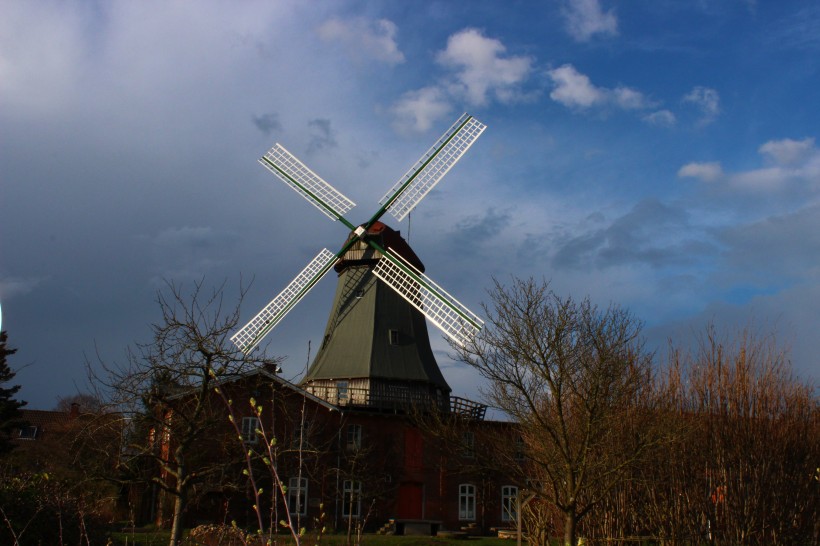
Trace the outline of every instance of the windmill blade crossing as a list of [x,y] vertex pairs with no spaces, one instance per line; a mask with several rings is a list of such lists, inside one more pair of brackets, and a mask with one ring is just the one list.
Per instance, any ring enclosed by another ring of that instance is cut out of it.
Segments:
[[342,216],[354,207],[355,203],[318,176],[277,142],[259,161],[262,165],[278,177],[289,186],[300,194],[332,220],[342,220],[347,226],[353,228]]
[[331,268],[337,257],[334,253],[325,248],[299,273],[295,279],[238,332],[231,337],[231,341],[235,344],[240,351],[246,354],[250,353],[261,341],[310,290]]
[[383,254],[373,270],[374,274],[389,286],[458,344],[464,346],[481,328],[483,323],[479,318],[395,252],[386,251],[367,236],[368,230],[378,223],[387,210],[400,221],[423,199],[465,153],[487,127],[465,112],[393,187],[380,201],[381,206],[368,222],[355,226],[344,217],[356,204],[313,172],[280,144],[276,144],[258,161],[266,168],[331,219],[340,221],[353,232],[341,249],[335,254],[326,249],[322,250],[294,280],[251,320],[230,339],[244,354],[252,351],[261,341],[330,269],[334,263],[359,241],[364,241]]
[[465,153],[486,128],[484,124],[465,113],[453,125],[385,195],[379,202],[383,207],[372,220],[377,220],[386,209],[400,222],[438,183]]
[[475,337],[483,326],[483,321],[425,275],[416,269],[399,255],[389,250],[379,249],[383,256],[373,270],[373,274],[394,290],[408,302],[423,314],[457,344],[463,346]]

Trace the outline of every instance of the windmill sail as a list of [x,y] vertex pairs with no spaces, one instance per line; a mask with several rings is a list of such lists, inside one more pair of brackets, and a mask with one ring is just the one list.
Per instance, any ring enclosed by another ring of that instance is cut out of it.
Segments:
[[416,269],[399,255],[388,250],[381,250],[384,256],[373,270],[373,274],[383,281],[423,314],[457,344],[463,346],[471,340],[483,326],[482,320],[431,280],[431,279]]
[[355,206],[354,202],[349,199],[312,171],[277,142],[259,161],[262,165],[303,196],[323,213],[334,221],[338,219],[344,220],[343,215]]
[[379,201],[397,220],[401,221],[418,203],[448,172],[470,147],[487,127],[482,123],[465,113],[459,119]]
[[[470,147],[487,127],[465,112],[428,151],[387,193],[380,202],[382,206],[368,222],[357,227],[342,216],[355,206],[353,202],[317,175],[277,142],[259,161],[263,166],[304,197],[324,214],[333,220],[339,220],[354,233],[336,255],[324,248],[293,281],[235,335],[231,339],[242,352],[247,353],[254,349],[264,337],[307,293],[329,270],[337,259],[343,256],[357,240],[367,240],[366,234],[387,211],[401,221],[446,174]],[[371,240],[365,241],[384,255],[374,270],[374,274],[410,303],[458,344],[463,345],[473,337],[482,326],[482,321],[451,296],[395,253],[384,250]]]
[[231,341],[245,354],[253,350],[276,324],[281,321],[284,317],[330,269],[336,260],[337,256],[325,248],[299,273],[295,279],[238,332],[231,337]]

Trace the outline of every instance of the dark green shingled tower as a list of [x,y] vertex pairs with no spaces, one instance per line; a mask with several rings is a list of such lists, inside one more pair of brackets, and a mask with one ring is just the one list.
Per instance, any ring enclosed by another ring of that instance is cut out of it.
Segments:
[[361,239],[357,240],[334,266],[338,276],[338,284],[322,344],[303,382],[304,388],[325,399],[343,405],[363,406],[375,409],[400,409],[412,404],[446,404],[451,390],[441,372],[431,349],[425,317],[393,289],[372,274],[372,270],[382,256],[369,242],[375,242],[379,248],[389,248],[421,272],[425,267],[399,233],[380,222],[375,222]]

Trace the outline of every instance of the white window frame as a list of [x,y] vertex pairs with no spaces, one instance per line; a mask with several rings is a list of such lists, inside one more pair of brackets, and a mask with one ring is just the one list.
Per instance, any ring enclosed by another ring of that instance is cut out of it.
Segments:
[[348,424],[346,432],[346,447],[348,451],[358,451],[362,446],[362,426],[359,424]]
[[474,484],[459,484],[459,521],[476,521],[476,488]]
[[342,514],[345,518],[359,519],[361,512],[361,497],[362,485],[361,481],[351,480],[344,480],[343,485]]
[[257,431],[260,427],[260,422],[258,417],[254,416],[247,416],[242,418],[241,427],[241,434],[243,442],[247,444],[256,444],[258,441],[258,436]]
[[39,427],[35,425],[27,425],[20,428],[18,434],[18,438],[22,440],[37,440],[39,433]]
[[305,477],[290,477],[288,484],[288,509],[290,514],[294,515],[305,516],[307,512],[308,479]]
[[513,485],[504,485],[501,490],[501,520],[505,522],[517,521],[517,509],[518,487]]

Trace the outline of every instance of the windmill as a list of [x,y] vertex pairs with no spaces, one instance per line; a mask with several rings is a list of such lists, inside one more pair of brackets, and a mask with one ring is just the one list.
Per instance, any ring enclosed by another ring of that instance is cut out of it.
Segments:
[[[349,266],[363,265],[405,302],[421,313],[456,343],[463,346],[481,329],[483,321],[425,275],[421,263],[403,239],[394,231],[379,221],[388,211],[400,222],[431,191],[483,132],[486,126],[468,114],[463,114],[418,161],[379,201],[380,207],[370,219],[357,227],[343,216],[356,205],[308,168],[278,143],[259,160],[261,164],[307,200],[333,221],[341,221],[351,232],[341,249],[335,253],[325,248],[301,271],[291,283],[230,339],[245,354],[252,351],[261,341],[335,265],[339,274]],[[424,328],[422,334],[428,346],[426,326],[414,322],[415,329]],[[348,283],[361,283],[360,276],[352,276]],[[440,372],[433,360],[433,375]],[[433,382],[442,383],[448,393],[450,388],[436,378]]]

